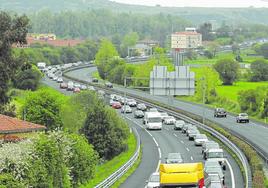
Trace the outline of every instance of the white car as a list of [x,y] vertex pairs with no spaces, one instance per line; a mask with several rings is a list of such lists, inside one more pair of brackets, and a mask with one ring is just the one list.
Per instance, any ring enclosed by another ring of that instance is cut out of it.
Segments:
[[63,83],[63,79],[62,78],[58,78],[57,81],[59,83]]
[[226,170],[226,159],[225,159],[226,157],[223,150],[221,149],[209,149],[206,153],[205,159],[208,161],[214,161],[218,162],[220,166],[221,166],[223,170]]
[[182,130],[182,129],[185,124],[186,123],[182,120],[177,120],[175,124],[174,125],[174,130]]
[[176,123],[176,119],[172,116],[167,116],[169,117],[165,117],[164,120],[164,124],[169,125],[174,125]]
[[160,179],[159,172],[154,172],[150,177],[148,181],[146,181],[147,185],[146,184],[145,188],[155,188],[160,187]]
[[208,139],[206,135],[204,134],[197,134],[194,139],[196,139],[194,141],[196,146],[200,146],[204,143],[208,141]]
[[52,79],[54,80],[52,81],[57,81],[58,79],[57,75],[56,77],[55,75]]
[[218,174],[222,183],[225,184],[225,176],[223,172],[221,167],[219,166],[210,166],[204,169],[204,171],[209,175],[214,174]]
[[169,115],[165,112],[160,112],[161,118],[164,123],[164,118],[169,117]]
[[249,123],[249,118],[247,113],[242,113],[238,114],[238,116],[236,118],[237,123],[246,122],[244,123]]
[[81,89],[81,85],[79,83],[75,83],[74,86],[76,88],[77,88]]
[[132,111],[131,107],[127,105],[123,105],[121,109],[121,113],[132,113]]
[[86,90],[87,88],[87,86],[85,85],[81,85],[81,90]]
[[131,107],[136,107],[137,105],[137,104],[136,100],[132,99],[128,99],[127,101],[127,105],[129,105]]

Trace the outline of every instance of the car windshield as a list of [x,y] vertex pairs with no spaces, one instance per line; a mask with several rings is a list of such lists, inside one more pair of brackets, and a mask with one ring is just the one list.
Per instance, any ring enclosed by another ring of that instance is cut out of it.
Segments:
[[210,157],[208,158],[223,158],[224,156],[222,152],[209,152],[208,156]]
[[211,182],[210,187],[217,188],[222,188],[223,187],[221,183],[219,182]]
[[215,143],[214,144],[210,144],[206,146],[207,149],[211,149],[212,148],[216,149],[219,148],[219,144]]
[[249,116],[245,113],[241,113],[240,116],[244,116],[242,117]]
[[181,120],[177,120],[176,123],[176,124],[181,125],[185,124],[183,123],[185,122]]
[[175,118],[171,116],[167,116],[169,117],[165,117],[165,119],[172,120]]
[[149,181],[152,182],[159,182],[160,180],[159,175],[157,174],[155,174],[151,176]]
[[181,159],[181,155],[178,153],[169,153],[168,155],[168,159]]
[[149,122],[152,123],[157,123],[162,122],[162,119],[159,117],[151,117],[150,119],[149,117]]

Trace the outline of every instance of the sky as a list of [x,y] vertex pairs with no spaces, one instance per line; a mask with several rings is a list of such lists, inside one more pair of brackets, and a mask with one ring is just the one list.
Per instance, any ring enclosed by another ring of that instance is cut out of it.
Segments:
[[113,1],[123,3],[132,4],[136,4],[153,6],[158,5],[170,7],[219,7],[248,7],[252,6],[257,7],[267,7],[268,9],[268,0],[111,0]]

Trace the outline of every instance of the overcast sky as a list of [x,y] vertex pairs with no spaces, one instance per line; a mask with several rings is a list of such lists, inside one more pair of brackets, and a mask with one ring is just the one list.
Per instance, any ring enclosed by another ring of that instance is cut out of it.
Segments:
[[147,5],[154,6],[158,4],[162,6],[177,7],[183,7],[187,6],[194,7],[248,7],[252,6],[257,7],[268,7],[268,0],[112,0],[114,1],[122,3],[133,4]]

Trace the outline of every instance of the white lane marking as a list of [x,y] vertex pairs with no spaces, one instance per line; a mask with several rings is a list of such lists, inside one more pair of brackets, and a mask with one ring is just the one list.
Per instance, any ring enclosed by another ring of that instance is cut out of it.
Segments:
[[184,144],[184,141],[179,141],[183,144]]
[[232,188],[235,188],[235,180],[234,173],[232,167],[227,159],[226,158],[226,162],[228,166],[228,167],[230,170],[231,178],[232,184]]
[[156,172],[160,171],[159,170],[160,164],[161,164],[161,160],[159,160],[158,163],[157,167],[155,171]]
[[179,137],[174,133],[173,135],[176,137]]
[[191,159],[193,162],[193,157],[191,155]]
[[161,150],[158,146],[159,159],[161,159]]
[[189,152],[190,151],[189,148],[187,148],[185,149]]
[[133,122],[137,125],[143,129],[151,136],[155,143],[158,149],[159,157],[159,159],[157,167],[155,172],[158,172],[159,170],[159,166],[160,168],[162,153],[161,155],[161,150],[159,146],[159,145],[156,140],[148,130],[147,130],[137,122],[136,121],[131,119],[132,118],[126,117],[127,119]]
[[153,139],[157,147],[159,147],[158,143],[157,142],[153,136]]

